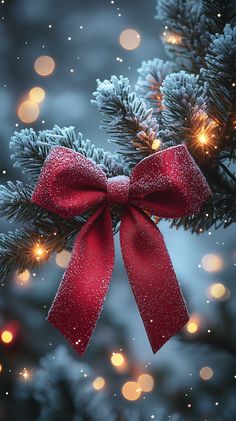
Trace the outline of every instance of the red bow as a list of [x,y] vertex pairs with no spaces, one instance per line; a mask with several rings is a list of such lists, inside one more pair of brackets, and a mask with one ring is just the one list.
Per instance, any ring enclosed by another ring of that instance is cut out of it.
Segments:
[[195,213],[211,193],[207,183],[185,146],[181,145],[151,155],[136,165],[130,177],[120,176],[107,179],[105,173],[91,161],[79,153],[63,147],[55,147],[49,155],[43,167],[39,180],[32,197],[32,201],[65,218],[71,218],[92,209],[96,209],[77,235],[73,249],[71,259],[49,313],[48,319],[52,325],[58,328],[78,352],[84,353],[97,321],[107,292],[114,265],[114,245],[110,207],[115,204],[123,205],[120,228],[120,238],[122,254],[132,289],[154,353],[188,321],[188,313],[161,233],[145,211],[164,218],[177,218]]

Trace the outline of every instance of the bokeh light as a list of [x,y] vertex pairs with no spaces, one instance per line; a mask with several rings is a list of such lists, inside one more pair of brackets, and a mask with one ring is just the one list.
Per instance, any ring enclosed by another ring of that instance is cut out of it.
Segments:
[[220,255],[212,254],[208,254],[204,256],[203,257],[201,261],[203,269],[208,272],[217,272],[223,269],[224,263],[223,259]]
[[96,390],[100,390],[104,388],[105,386],[105,381],[103,377],[97,377],[93,382],[93,388]]
[[29,95],[30,100],[34,102],[39,103],[43,101],[45,97],[45,90],[40,87],[35,87],[30,90]]
[[185,328],[188,334],[194,334],[198,332],[200,325],[200,318],[196,315],[192,315],[191,314],[190,319]]
[[0,362],[0,374],[2,372],[3,368],[2,364]]
[[140,385],[136,382],[133,381],[129,381],[124,384],[122,388],[122,394],[125,399],[130,401],[134,401],[138,399],[139,399],[142,389],[141,391]]
[[230,293],[229,289],[225,287],[222,283],[215,283],[211,285],[209,289],[209,295],[215,299],[220,300],[226,300],[230,297]]
[[153,389],[154,385],[154,380],[152,376],[148,374],[143,374],[139,376],[137,381],[140,387],[143,392],[149,392]]
[[18,282],[22,285],[27,284],[30,278],[30,274],[29,270],[26,270],[21,273],[17,273],[16,275],[16,278],[17,282]]
[[127,50],[133,50],[137,48],[140,44],[141,40],[141,38],[139,34],[136,30],[132,29],[125,29],[120,35],[120,36],[119,40],[122,47]]
[[200,370],[199,374],[202,379],[206,381],[211,379],[212,378],[214,374],[213,370],[209,367],[204,367]]
[[113,353],[111,357],[111,362],[114,366],[118,367],[123,365],[125,361],[123,354],[119,353]]
[[71,257],[71,253],[70,252],[66,250],[62,250],[61,252],[56,254],[56,263],[59,267],[64,268],[66,268],[68,265]]
[[34,68],[36,72],[37,73],[41,76],[45,77],[51,75],[53,72],[55,68],[55,63],[52,57],[44,55],[37,58],[34,64]]
[[38,106],[37,103],[34,102],[29,100],[24,100],[20,105],[17,113],[20,120],[25,123],[31,123],[37,120],[40,111]]
[[12,332],[11,332],[8,330],[4,330],[1,334],[1,339],[3,343],[7,344],[11,343],[13,339],[13,335]]

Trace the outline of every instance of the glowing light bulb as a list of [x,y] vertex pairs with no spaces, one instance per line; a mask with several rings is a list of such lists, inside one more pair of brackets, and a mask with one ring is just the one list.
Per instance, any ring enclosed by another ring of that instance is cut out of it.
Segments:
[[7,344],[11,343],[13,339],[13,335],[12,332],[8,331],[9,330],[4,330],[1,335],[1,339],[3,343]]
[[152,145],[152,150],[155,151],[159,150],[160,146],[161,146],[161,142],[160,139],[154,139]]
[[192,334],[197,332],[198,328],[198,326],[196,322],[189,322],[187,326],[187,328],[188,332]]
[[114,366],[118,367],[123,365],[125,360],[123,354],[119,353],[113,353],[111,357],[111,362]]
[[206,145],[208,143],[208,139],[207,135],[203,132],[201,132],[198,136],[198,142],[202,145]]
[[98,391],[99,390],[103,389],[105,386],[105,381],[103,377],[97,377],[93,382],[93,388]]
[[42,245],[38,244],[34,247],[33,252],[34,255],[37,261],[41,260],[46,256],[47,252],[46,250]]
[[178,34],[173,33],[169,32],[164,32],[163,35],[164,40],[168,43],[174,45],[178,45],[182,43],[182,37]]
[[188,334],[193,334],[197,333],[199,329],[200,321],[199,317],[196,315],[192,315],[190,318],[190,319],[185,328]]
[[19,373],[21,377],[22,377],[24,381],[28,381],[31,377],[31,374],[25,367],[22,372]]

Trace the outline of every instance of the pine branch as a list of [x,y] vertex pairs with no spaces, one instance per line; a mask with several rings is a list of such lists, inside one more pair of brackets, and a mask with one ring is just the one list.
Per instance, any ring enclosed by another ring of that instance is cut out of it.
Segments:
[[12,182],[10,181],[6,183],[8,187],[1,185],[0,188],[0,216],[2,217],[6,216],[8,220],[14,220],[17,222],[28,221],[35,218],[41,218],[46,216],[47,214],[45,210],[31,201],[31,198],[33,190],[33,185],[24,185],[21,181]]
[[209,99],[208,108],[209,115],[216,120],[219,125],[221,125],[222,133],[222,142],[226,148],[226,136],[231,137],[231,146],[236,140],[235,129],[233,126],[235,125],[236,107],[236,34],[236,26],[233,30],[228,24],[224,30],[224,34],[214,36],[206,57],[207,68],[202,71],[202,77],[207,83],[207,94]]
[[56,126],[51,130],[47,130],[37,133],[32,129],[25,129],[20,132],[16,132],[12,138],[10,144],[10,148],[12,152],[11,158],[15,161],[14,166],[21,168],[22,172],[29,175],[32,181],[36,181],[46,158],[52,147],[59,145],[70,148],[82,154],[94,162],[106,173],[108,177],[119,175],[127,174],[128,170],[122,160],[119,156],[103,150],[92,145],[89,140],[84,140],[81,133],[77,135],[73,127],[65,128],[60,128]]
[[198,83],[198,78],[183,71],[178,73],[174,73],[166,77],[161,88],[161,93],[162,91],[164,109],[162,113],[162,130],[160,133],[160,137],[166,142],[166,146],[174,145],[183,142],[196,145],[196,138],[197,134],[206,129],[210,124],[208,116],[206,112],[206,107],[205,88],[200,86]]
[[139,77],[136,86],[136,90],[139,96],[144,98],[151,107],[153,107],[153,113],[157,119],[163,109],[162,100],[162,94],[160,89],[163,82],[165,78],[168,74],[173,73],[176,69],[176,65],[168,61],[164,62],[159,59],[152,59],[154,60],[143,61],[141,68],[138,69]]
[[226,24],[229,24],[235,27],[236,23],[236,0],[202,0],[201,11],[204,15],[206,22],[206,28],[210,34],[214,35],[217,33],[222,33]]
[[[61,251],[64,249],[72,250],[74,239],[86,220],[86,216],[80,216],[70,220],[65,220],[57,215],[48,213],[45,210],[45,214],[38,218],[36,217],[27,227],[20,230],[16,229],[15,232],[10,231],[6,234],[0,234],[0,278],[2,279],[6,276],[13,270],[23,271],[26,269],[32,270],[31,269],[43,261],[48,260],[52,253]],[[37,260],[33,252],[37,244],[41,244],[45,252],[42,260]]]
[[236,221],[236,185],[235,187],[235,191],[229,194],[230,193],[215,192],[212,198],[204,204],[202,208],[200,213],[192,216],[174,220],[171,223],[171,227],[179,228],[182,227],[186,230],[189,230],[193,233],[200,233],[209,230],[213,225],[216,230],[221,227],[225,228]]
[[198,73],[200,69],[204,64],[204,59],[209,42],[209,36],[206,36],[203,28],[204,21],[200,11],[201,3],[194,0],[157,0],[157,13],[156,18],[164,22],[165,28],[163,35],[163,40],[167,53],[173,61],[178,63],[178,66],[191,72]]
[[[14,232],[9,231],[7,234],[0,234],[0,278],[2,279],[12,271],[17,270],[21,272],[27,269],[32,269],[33,266],[39,264],[33,255],[34,248],[37,244],[42,243],[39,233],[28,229],[23,229],[21,230],[17,230]],[[43,240],[43,246],[46,247],[48,254],[44,257],[48,259],[52,251],[47,243]]]
[[93,381],[96,375],[88,365],[71,356],[64,347],[58,347],[54,352],[41,359],[40,366],[35,372],[33,378],[28,382],[23,383],[19,381],[16,389],[17,399],[17,404],[20,411],[23,411],[23,415],[25,420],[37,419],[39,421],[60,420],[97,421],[117,421],[117,417],[116,412],[112,406],[109,397],[103,392],[98,393],[93,387]]
[[110,141],[116,144],[120,147],[120,153],[128,163],[130,167],[134,166],[140,160],[152,152],[153,141],[157,138],[157,123],[154,117],[151,109],[147,109],[145,102],[137,97],[135,93],[131,91],[128,79],[121,76],[119,79],[113,75],[110,81],[106,80],[102,82],[98,80],[98,86],[94,95],[96,99],[92,101],[98,108],[100,112],[104,115],[101,128],[105,130],[111,137]]

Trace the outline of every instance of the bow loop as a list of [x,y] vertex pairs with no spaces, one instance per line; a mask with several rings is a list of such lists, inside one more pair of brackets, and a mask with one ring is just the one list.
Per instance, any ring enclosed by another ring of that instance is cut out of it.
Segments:
[[158,216],[166,218],[172,218],[183,217],[197,212],[200,208],[203,202],[208,198],[211,193],[208,184],[187,149],[184,145],[179,145],[156,153],[146,158],[136,165],[133,170],[130,179],[130,199],[131,203]]
[[54,147],[46,160],[40,175],[39,180],[33,193],[32,199],[34,203],[41,205],[45,208],[67,219],[77,216],[101,204],[105,199],[107,184],[107,179],[105,173],[97,166],[93,162],[82,155],[70,149],[63,147]]

